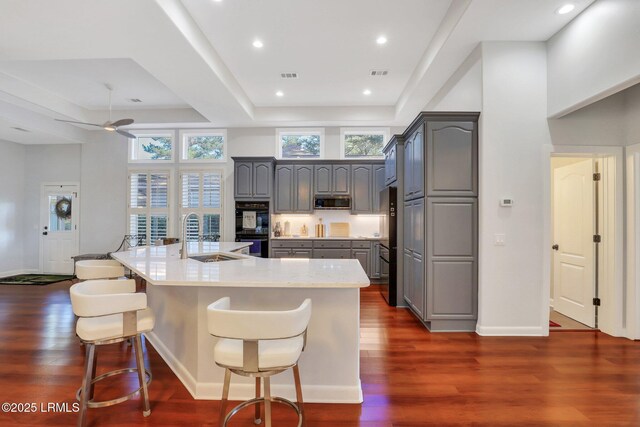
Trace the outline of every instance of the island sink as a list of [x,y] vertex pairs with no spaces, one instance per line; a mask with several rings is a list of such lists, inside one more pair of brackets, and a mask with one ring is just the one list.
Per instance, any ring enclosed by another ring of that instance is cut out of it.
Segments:
[[238,260],[244,259],[246,257],[238,257],[232,256],[225,254],[209,254],[205,255],[197,255],[187,257],[200,262],[206,263],[221,262],[223,261]]

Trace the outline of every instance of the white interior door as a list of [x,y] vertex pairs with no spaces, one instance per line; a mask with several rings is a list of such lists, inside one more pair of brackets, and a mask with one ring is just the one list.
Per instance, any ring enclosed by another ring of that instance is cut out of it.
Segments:
[[555,169],[554,174],[554,244],[558,246],[554,253],[554,310],[591,327],[595,327],[595,308],[592,300],[595,295],[595,245],[593,241],[595,226],[594,184],[593,177],[594,168],[592,158]]
[[79,208],[78,185],[45,185],[41,205],[41,222],[42,226],[41,235],[42,272],[49,274],[73,274],[73,261],[71,257],[78,254],[79,236],[78,226]]

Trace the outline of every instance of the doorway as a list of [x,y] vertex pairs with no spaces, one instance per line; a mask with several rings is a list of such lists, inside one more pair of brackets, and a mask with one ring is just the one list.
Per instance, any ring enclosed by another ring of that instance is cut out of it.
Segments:
[[594,329],[598,327],[599,285],[600,258],[603,254],[600,245],[603,237],[602,224],[602,202],[603,198],[602,177],[603,159],[599,157],[551,157],[551,219],[552,231],[550,316],[550,331],[565,329]]
[[74,269],[72,256],[78,255],[79,249],[79,229],[78,225],[79,213],[79,184],[44,184],[42,188],[40,208],[40,219],[41,223],[40,238],[40,269],[42,273],[51,274],[72,274]]

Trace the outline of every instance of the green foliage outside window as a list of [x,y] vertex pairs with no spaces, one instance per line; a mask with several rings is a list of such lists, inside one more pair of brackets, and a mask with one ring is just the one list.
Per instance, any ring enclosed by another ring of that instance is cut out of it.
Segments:
[[[150,159],[155,160],[172,160],[172,143],[171,138],[167,137],[141,137],[137,139],[141,144],[144,151],[150,154]],[[147,145],[144,141],[148,141]]]
[[384,135],[380,134],[366,134],[362,135],[348,134],[345,137],[345,157],[366,157],[373,156],[380,157],[383,155],[382,151],[384,144]]
[[285,158],[314,157],[320,157],[320,135],[281,135],[282,157]]
[[220,135],[216,136],[191,136],[187,138],[188,149],[187,158],[190,159],[222,159],[224,155],[224,140],[223,136]]

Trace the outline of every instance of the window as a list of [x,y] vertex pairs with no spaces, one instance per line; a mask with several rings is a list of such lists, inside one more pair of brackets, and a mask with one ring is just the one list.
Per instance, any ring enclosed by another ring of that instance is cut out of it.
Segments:
[[189,130],[189,131],[180,131],[181,153],[180,161],[185,162],[222,162],[226,161],[226,154],[225,150],[226,140],[226,130]]
[[181,171],[181,216],[191,212],[196,213],[187,219],[187,241],[197,241],[201,235],[202,239],[215,241],[220,238],[222,227],[223,174],[221,170],[195,171]]
[[129,139],[129,161],[135,163],[150,163],[173,162],[174,158],[174,131],[142,131],[140,132],[132,132],[136,135],[136,139]]
[[352,128],[341,128],[341,154],[342,158],[382,158],[383,154],[382,149],[388,141],[389,135],[389,128],[368,129]]
[[307,158],[311,159],[315,159],[324,157],[324,129],[305,129],[291,128],[289,129],[276,129],[276,135],[277,149],[278,157],[282,159],[303,159]]
[[152,244],[155,240],[167,237],[169,230],[169,206],[170,194],[169,189],[170,171],[133,171],[129,173],[128,216],[128,224],[129,234],[144,235],[144,244]]

